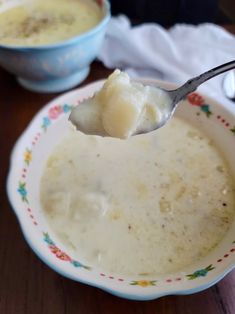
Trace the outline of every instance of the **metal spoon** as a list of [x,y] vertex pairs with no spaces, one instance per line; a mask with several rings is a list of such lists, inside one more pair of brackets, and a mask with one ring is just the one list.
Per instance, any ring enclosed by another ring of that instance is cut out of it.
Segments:
[[[151,122],[148,118],[143,115],[142,121],[137,125],[136,130],[130,133],[131,135],[135,135],[149,132],[157,129],[165,125],[167,121],[171,118],[180,101],[184,99],[188,94],[196,90],[199,85],[212,78],[222,73],[230,70],[235,68],[235,60],[231,61],[231,62],[221,65],[206,72],[196,77],[189,80],[182,86],[174,90],[166,90],[155,86],[156,90],[161,90],[159,95],[163,96],[161,103],[156,103],[156,105],[160,111],[159,120]],[[73,109],[68,119],[76,126],[76,128],[86,134],[100,135],[105,136],[114,136],[109,132],[107,133],[103,126],[101,117],[102,111],[94,98],[90,98],[90,100],[86,100],[81,104]],[[122,138],[129,137],[122,134],[118,135]]]
[[[179,103],[182,100],[190,93],[191,93],[197,89],[197,87],[206,81],[218,75],[235,68],[235,60],[234,59],[233,61],[223,64],[208,71],[187,81],[185,84],[178,88],[174,90],[164,90],[170,99],[171,102],[169,106],[170,110],[166,111],[163,116],[160,122],[157,124],[155,129],[157,129],[161,127],[171,118]],[[141,130],[141,133],[145,133],[149,131],[150,130]]]

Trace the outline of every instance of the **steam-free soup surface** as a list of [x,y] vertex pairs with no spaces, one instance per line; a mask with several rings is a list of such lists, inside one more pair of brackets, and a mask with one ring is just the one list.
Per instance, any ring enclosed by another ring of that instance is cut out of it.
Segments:
[[102,18],[102,14],[101,10],[94,0],[28,0],[26,1],[22,1],[22,4],[0,13],[0,44],[17,45],[21,45],[25,46],[51,44],[62,41],[83,33],[96,26]]
[[47,162],[41,183],[41,202],[50,226],[74,258],[78,258],[89,265],[97,267],[106,272],[133,276],[163,274],[179,270],[205,256],[223,238],[233,219],[235,206],[234,185],[227,166],[220,153],[209,139],[199,131],[178,118],[173,118],[166,126],[154,132],[124,140],[85,135],[77,131],[72,131],[55,149]]

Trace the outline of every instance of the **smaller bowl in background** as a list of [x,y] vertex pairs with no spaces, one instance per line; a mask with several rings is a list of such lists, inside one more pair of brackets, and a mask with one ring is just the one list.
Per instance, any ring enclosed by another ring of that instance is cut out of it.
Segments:
[[[82,82],[88,75],[91,62],[95,59],[101,46],[103,38],[105,34],[107,24],[110,18],[110,6],[107,0],[102,1],[97,1],[103,12],[103,18],[98,25],[86,32],[64,41],[59,42],[55,44],[35,46],[29,46],[25,47],[21,46],[4,45],[0,44],[0,66],[16,76],[19,83],[27,89],[38,92],[60,92],[71,88]],[[8,9],[15,5],[19,5],[22,1],[7,1],[0,5],[0,12]]]

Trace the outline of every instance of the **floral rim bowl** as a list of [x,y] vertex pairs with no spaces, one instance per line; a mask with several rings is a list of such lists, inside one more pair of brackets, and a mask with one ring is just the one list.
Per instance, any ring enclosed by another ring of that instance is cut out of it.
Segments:
[[[100,288],[120,297],[138,300],[149,300],[171,294],[191,294],[210,287],[221,279],[235,267],[235,226],[234,222],[224,238],[207,256],[179,272],[163,276],[155,277],[150,280],[120,277],[92,267],[68,254],[67,250],[53,233],[44,217],[39,198],[39,188],[41,175],[46,161],[52,150],[69,128],[68,116],[72,106],[76,105],[85,98],[90,96],[101,87],[103,82],[99,81],[63,95],[49,103],[37,114],[16,144],[12,152],[10,169],[7,184],[8,197],[19,221],[25,238],[29,245],[39,258],[55,271],[68,278]],[[194,92],[178,108],[176,114],[186,119],[207,133],[217,144],[223,152],[234,174],[235,172],[234,152],[235,142],[235,109],[224,106],[207,97]],[[165,88],[173,88],[172,84],[155,81],[145,81],[145,82],[157,84]]]

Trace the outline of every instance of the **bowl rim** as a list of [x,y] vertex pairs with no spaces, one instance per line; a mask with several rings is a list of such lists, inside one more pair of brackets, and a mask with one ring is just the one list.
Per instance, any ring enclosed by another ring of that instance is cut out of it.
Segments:
[[[102,6],[105,10],[104,15],[101,21],[94,27],[84,32],[79,35],[76,35],[68,39],[56,42],[56,43],[51,44],[37,45],[39,46],[31,45],[26,46],[22,45],[5,45],[0,43],[0,49],[23,51],[27,52],[30,51],[34,51],[49,50],[59,48],[63,48],[63,47],[72,45],[76,43],[80,43],[85,40],[86,40],[95,35],[104,28],[109,21],[111,16],[111,8],[110,4],[108,0],[102,0]],[[98,1],[93,0],[96,2]]]
[[[124,289],[118,287],[114,289],[94,278],[84,279],[76,275],[69,273],[61,267],[50,261],[42,251],[38,250],[36,244],[30,238],[30,233],[26,230],[24,222],[17,207],[17,203],[13,194],[12,184],[13,176],[13,165],[16,159],[18,151],[22,141],[35,123],[40,115],[53,104],[56,102],[58,103],[63,101],[63,99],[75,95],[78,91],[88,87],[94,86],[96,84],[100,84],[104,82],[104,80],[99,80],[86,85],[58,96],[54,98],[40,109],[34,116],[25,129],[21,134],[13,147],[10,157],[9,169],[6,182],[6,188],[7,194],[11,207],[17,218],[24,237],[29,246],[36,255],[48,266],[56,272],[63,276],[72,280],[93,286],[110,293],[116,296],[132,300],[136,300],[145,301],[154,299],[169,295],[184,295],[191,294],[205,290],[215,284],[222,279],[235,268],[235,263],[233,262],[216,275],[205,283],[201,283],[198,281],[194,281],[194,285],[192,288],[180,289],[181,288],[175,289],[170,287],[165,289],[165,291],[158,291],[146,293],[141,294],[141,291],[131,293],[131,285],[129,293]],[[221,103],[206,95],[206,99],[218,105],[223,109],[226,109],[235,119],[235,108],[224,106]],[[178,84],[152,79],[147,79],[141,78],[141,82],[146,81],[154,83],[163,83],[175,88]],[[205,96],[201,92],[200,95]]]

